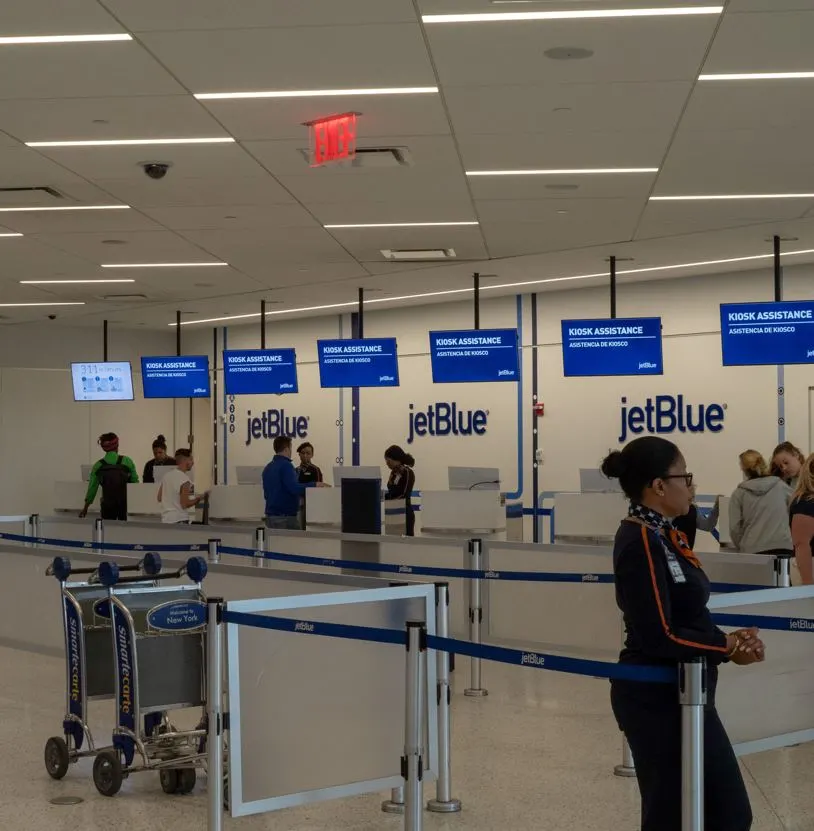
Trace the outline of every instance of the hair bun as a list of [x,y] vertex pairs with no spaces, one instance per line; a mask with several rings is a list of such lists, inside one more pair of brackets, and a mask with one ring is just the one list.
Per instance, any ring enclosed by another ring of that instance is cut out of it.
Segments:
[[624,473],[625,468],[624,459],[622,452],[615,450],[608,454],[602,463],[601,468],[602,473],[609,479],[619,479]]
[[156,441],[162,442],[166,442],[166,439],[164,435],[160,434],[159,434],[156,439]]

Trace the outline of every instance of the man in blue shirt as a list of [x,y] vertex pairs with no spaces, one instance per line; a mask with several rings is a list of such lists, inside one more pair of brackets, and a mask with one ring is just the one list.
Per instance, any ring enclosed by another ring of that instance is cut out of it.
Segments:
[[300,501],[308,487],[329,487],[324,482],[300,484],[292,462],[292,439],[283,435],[274,439],[275,458],[264,469],[262,478],[266,507],[266,526],[270,528],[300,530],[298,514],[300,506]]

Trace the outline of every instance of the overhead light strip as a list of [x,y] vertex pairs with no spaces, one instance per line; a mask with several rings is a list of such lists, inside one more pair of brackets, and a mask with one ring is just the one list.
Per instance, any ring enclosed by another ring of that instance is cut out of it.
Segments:
[[25,142],[26,146],[34,148],[65,147],[88,147],[111,146],[156,145],[181,145],[234,143],[235,139],[231,137],[216,137],[214,138],[170,138],[136,139],[98,140],[64,141],[47,141]]
[[19,285],[52,285],[75,284],[111,284],[134,283],[135,279],[67,279],[65,280],[27,280],[19,281]]
[[617,174],[651,174],[659,172],[659,168],[585,168],[563,169],[531,169],[509,170],[484,170],[466,171],[466,175],[471,177],[478,176],[544,176],[567,175],[594,175]]
[[447,222],[414,222],[392,223],[349,224],[331,224],[322,226],[326,229],[366,229],[389,228],[442,227],[473,226],[479,225],[479,221],[449,221]]
[[[668,265],[619,270],[618,274],[633,274],[685,269],[717,265],[772,259],[774,254],[760,254],[754,255]],[[481,291],[513,288],[550,283],[573,281],[607,277],[607,271],[596,273],[543,279],[481,286]],[[471,294],[472,288],[466,288],[392,297],[377,298],[365,301],[365,305],[371,304],[413,300],[457,294]],[[355,308],[358,304],[354,300],[349,302],[271,311],[266,313],[267,316],[319,311],[342,308]],[[225,316],[201,320],[182,321],[181,326],[237,320],[255,319],[261,317],[260,313]],[[814,249],[781,252],[781,257],[787,257],[814,254]],[[174,322],[168,326],[176,326]]]
[[130,205],[73,205],[69,206],[36,206],[14,207],[0,207],[0,212],[33,212],[56,211],[85,211],[130,209]]
[[0,307],[4,308],[19,307],[45,307],[72,306],[85,305],[85,302],[24,302],[22,303],[0,303]]
[[131,34],[121,33],[119,34],[62,35],[38,36],[22,36],[0,37],[0,45],[58,44],[127,41],[133,40]]
[[358,96],[429,94],[438,93],[438,86],[424,87],[365,88],[337,89],[291,90],[240,92],[200,93],[194,95],[195,99],[202,100],[246,99],[277,98],[281,99],[290,98],[327,97]]
[[814,199],[814,193],[787,193],[783,194],[719,194],[697,195],[683,195],[651,196],[649,201],[713,201],[736,200],[756,200],[767,199],[771,200],[780,199]]
[[224,267],[230,265],[225,262],[171,262],[169,263],[138,263],[116,264],[102,264],[100,267],[110,269],[128,269],[151,268],[181,268],[204,267]]
[[476,13],[446,14],[430,14],[421,16],[425,24],[545,21],[665,17],[709,15],[720,15],[723,11],[723,5],[710,6],[659,8],[547,11]]
[[750,73],[714,74],[703,74],[699,76],[699,81],[727,81],[760,80],[791,80],[814,79],[814,72],[810,71],[802,72],[772,72]]
[[21,233],[14,233],[8,232],[10,233],[0,233],[0,238],[8,238],[21,237],[24,235]]

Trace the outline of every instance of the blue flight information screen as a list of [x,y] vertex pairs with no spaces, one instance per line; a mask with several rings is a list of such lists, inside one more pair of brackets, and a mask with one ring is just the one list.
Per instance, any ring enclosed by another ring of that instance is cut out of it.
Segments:
[[170,356],[166,357],[141,357],[144,398],[205,398],[210,396],[209,363],[208,356]]
[[801,301],[737,304],[722,304],[720,308],[723,366],[777,365],[814,363],[814,300]]
[[480,330],[438,331],[429,333],[433,383],[467,383],[501,381],[518,381],[519,375],[518,337],[516,329]]
[[298,382],[295,350],[291,348],[268,350],[227,350],[223,352],[223,357],[225,388],[227,395],[270,394],[298,393]]
[[563,364],[565,377],[647,375],[663,375],[663,361],[661,323],[661,318],[562,320]]
[[396,338],[378,338],[357,340],[318,340],[317,345],[321,388],[352,387],[390,387],[399,386],[399,377]]

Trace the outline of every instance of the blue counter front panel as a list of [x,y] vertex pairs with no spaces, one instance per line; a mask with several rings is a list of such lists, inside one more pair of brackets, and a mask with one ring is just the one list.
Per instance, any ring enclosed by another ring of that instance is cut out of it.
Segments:
[[618,319],[562,320],[563,363],[565,377],[656,375],[663,375],[663,364],[661,318],[638,318]]
[[722,304],[720,308],[721,316],[723,366],[775,365],[814,363],[814,300],[770,303]]
[[227,350],[223,352],[223,358],[225,389],[227,395],[272,394],[298,393],[296,354],[294,349],[276,349],[274,350]]
[[433,383],[470,383],[500,381],[517,381],[519,377],[517,329],[475,330],[439,331],[429,333]]
[[320,376],[320,384],[322,388],[356,387],[388,387],[399,386],[399,377],[396,338],[379,338],[358,340],[319,340],[317,344]]
[[166,357],[141,357],[143,392],[145,398],[205,398],[210,396],[209,362],[208,356],[170,356]]

